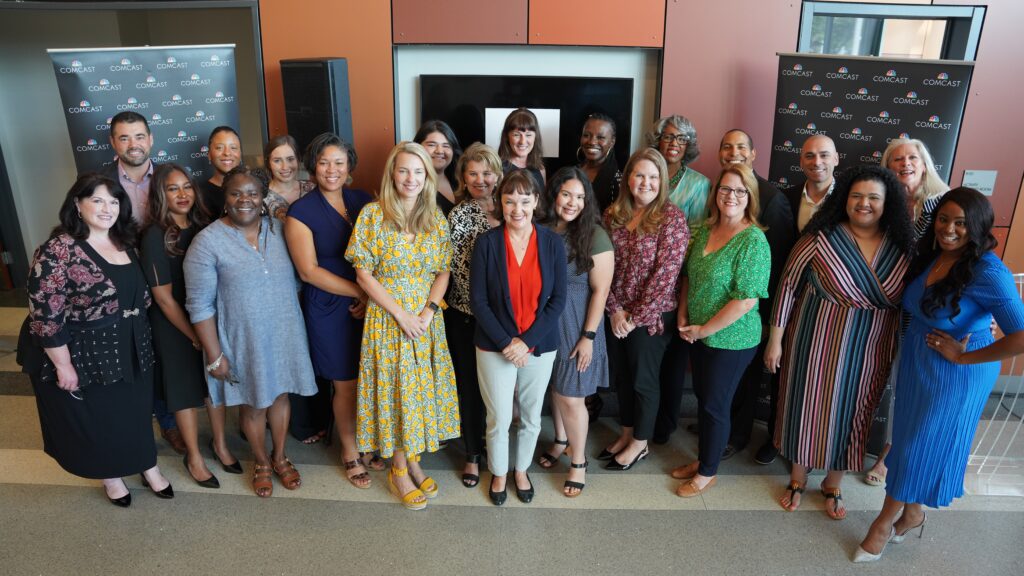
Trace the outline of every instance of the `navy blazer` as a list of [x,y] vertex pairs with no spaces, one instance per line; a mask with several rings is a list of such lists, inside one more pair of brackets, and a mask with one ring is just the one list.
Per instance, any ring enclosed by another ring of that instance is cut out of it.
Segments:
[[565,307],[567,292],[567,258],[563,242],[558,234],[540,224],[534,224],[542,283],[536,317],[532,325],[524,333],[519,333],[510,297],[508,272],[506,263],[505,226],[501,225],[480,235],[476,240],[471,262],[470,277],[470,306],[476,321],[474,344],[482,350],[499,352],[509,345],[514,337],[519,337],[537,356],[557,349],[559,319]]

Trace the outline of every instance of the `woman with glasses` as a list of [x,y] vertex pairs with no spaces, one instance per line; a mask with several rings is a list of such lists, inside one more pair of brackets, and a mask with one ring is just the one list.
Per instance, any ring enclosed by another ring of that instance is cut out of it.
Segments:
[[846,517],[840,486],[846,471],[862,469],[868,431],[888,378],[898,338],[899,306],[914,239],[905,199],[905,188],[890,170],[877,166],[856,166],[845,173],[795,245],[783,271],[773,309],[771,330],[763,361],[771,373],[781,370],[775,441],[783,456],[792,462],[791,481],[780,503],[788,512],[798,509],[810,469],[816,468],[827,470],[821,485],[828,516],[838,521]]
[[693,234],[680,290],[677,323],[678,335],[691,345],[694,389],[698,402],[699,449],[698,460],[674,470],[671,476],[684,481],[675,492],[681,497],[697,497],[715,484],[718,465],[729,437],[731,404],[741,377],[753,358],[760,342],[762,330],[757,300],[767,296],[771,257],[769,246],[756,217],[759,211],[757,182],[752,170],[744,164],[730,164],[724,168],[715,186],[716,193],[707,219]]
[[173,488],[158,468],[151,421],[153,394],[154,357],[147,312],[152,300],[135,251],[136,230],[130,200],[119,184],[96,173],[81,175],[69,190],[59,212],[59,223],[47,241],[36,250],[28,278],[29,316],[22,328],[18,349],[19,359],[33,386],[45,450],[67,472],[85,478],[102,479],[108,499],[117,506],[128,507],[132,498],[121,477],[143,472],[143,482],[162,498],[173,498]]

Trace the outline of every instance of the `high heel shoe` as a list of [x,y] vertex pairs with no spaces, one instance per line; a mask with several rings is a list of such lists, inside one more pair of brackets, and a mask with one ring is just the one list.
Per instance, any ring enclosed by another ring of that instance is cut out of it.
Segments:
[[216,476],[211,473],[209,478],[201,481],[195,478],[195,477],[192,473],[188,463],[188,457],[187,454],[183,456],[183,464],[190,477],[201,487],[213,489],[219,489],[220,485]]
[[174,499],[174,492],[172,486],[169,481],[167,486],[163,489],[158,491],[152,488],[150,484],[143,474],[140,474],[140,476],[143,486],[150,489],[157,497],[164,499]]
[[[431,477],[424,475],[423,481],[418,483],[413,479],[414,482],[427,499],[432,499],[438,496],[439,488],[436,482]],[[408,456],[409,461],[417,463],[421,462],[421,454],[416,454]]]
[[555,456],[549,453],[544,453],[539,457],[537,462],[542,468],[549,469],[553,467],[559,460],[562,454],[564,454],[568,450],[569,444],[567,439],[560,440],[556,438],[553,440],[553,444],[565,447],[559,455]]
[[645,446],[629,464],[621,464],[613,459],[604,467],[608,470],[619,471],[625,471],[630,469],[648,455],[648,448]]
[[612,460],[618,452],[612,452],[605,448],[596,456],[596,459],[602,461]]
[[410,510],[421,510],[427,507],[427,498],[419,488],[415,488],[404,494],[401,493],[395,481],[395,477],[400,477],[408,475],[408,468],[395,468],[393,464],[387,473],[387,478],[391,492],[400,499],[404,507]]
[[231,464],[225,464],[220,458],[215,450],[213,438],[209,443],[209,448],[215,458],[222,467],[225,472],[232,474],[242,474],[243,470],[241,465],[238,460]]
[[103,488],[108,499],[113,505],[124,508],[128,508],[131,504],[131,495],[130,491],[124,495],[120,497],[116,498],[112,498],[106,491],[106,487]]
[[927,519],[927,515],[925,512],[922,521],[917,525],[907,529],[902,533],[894,533],[890,540],[893,544],[899,544],[903,542],[908,534],[915,529],[919,529],[918,536],[920,540],[923,536],[924,525]]
[[888,543],[890,542],[895,534],[895,528],[891,528],[889,538],[887,538],[885,543],[879,553],[875,554],[870,553],[865,550],[859,545],[853,556],[852,562],[857,563],[864,563],[878,561],[882,556]]
[[525,504],[529,504],[532,500],[535,494],[534,487],[527,472],[526,478],[530,485],[529,489],[520,489],[516,484],[516,494],[519,500]]
[[[462,484],[468,488],[474,488],[479,484],[480,478],[479,474],[462,473]],[[480,454],[472,454],[466,456],[466,464],[475,464],[479,467],[481,456]]]
[[507,496],[507,480],[504,488],[499,492],[493,491],[493,484],[494,478],[493,476],[490,484],[488,493],[493,505],[498,506],[502,506],[506,502]]
[[[566,480],[563,486],[563,494],[567,497],[574,498],[580,495],[585,487],[585,483]],[[590,461],[586,461],[581,464],[578,464],[570,462],[570,467],[574,469],[587,469]],[[569,493],[569,489],[575,489],[576,493]]]

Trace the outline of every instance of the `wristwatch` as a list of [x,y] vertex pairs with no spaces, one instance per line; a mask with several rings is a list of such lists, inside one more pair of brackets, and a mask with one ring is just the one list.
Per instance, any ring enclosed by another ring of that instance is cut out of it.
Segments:
[[432,312],[436,313],[440,310],[440,306],[436,303],[432,301],[428,301],[426,307],[430,309]]
[[595,331],[584,331],[582,334],[583,337],[593,341],[594,340],[596,339],[596,335],[597,335]]

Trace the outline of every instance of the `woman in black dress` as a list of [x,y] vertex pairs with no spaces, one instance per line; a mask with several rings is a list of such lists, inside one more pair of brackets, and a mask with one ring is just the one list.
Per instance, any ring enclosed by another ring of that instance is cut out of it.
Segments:
[[153,391],[153,353],[146,309],[152,301],[135,252],[136,231],[129,199],[121,187],[102,175],[91,173],[80,176],[70,189],[59,212],[59,224],[35,253],[27,285],[30,311],[19,343],[24,369],[32,380],[46,452],[68,472],[86,478],[102,479],[107,496],[116,506],[128,507],[132,498],[121,477],[142,472],[144,485],[150,486],[158,497],[173,498],[173,489],[156,465],[156,451],[151,422]]
[[210,446],[215,455],[226,454],[228,464],[221,464],[228,473],[241,473],[241,467],[228,450],[225,440],[225,408],[209,404],[201,346],[185,311],[184,255],[196,233],[209,223],[209,216],[198,194],[198,187],[190,175],[178,164],[168,163],[158,165],[153,175],[147,208],[146,227],[142,235],[141,258],[145,275],[157,306],[151,306],[149,313],[158,365],[157,388],[176,420],[187,448],[183,463],[192,478],[202,487],[219,488],[219,481],[208,469],[199,450],[197,408],[207,405],[213,435]]

